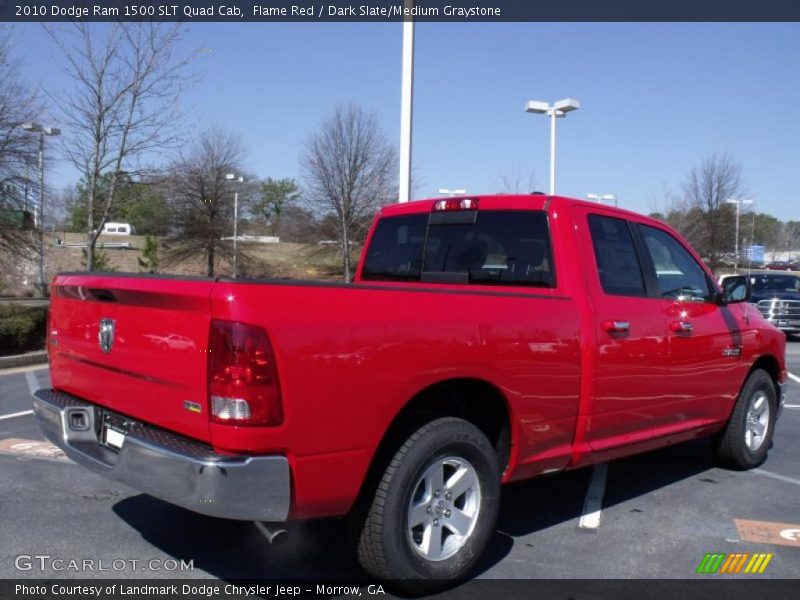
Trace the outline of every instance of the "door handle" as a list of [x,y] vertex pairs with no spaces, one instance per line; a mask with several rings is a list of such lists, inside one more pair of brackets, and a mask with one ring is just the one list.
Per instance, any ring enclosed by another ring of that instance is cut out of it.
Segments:
[[616,320],[607,320],[602,322],[601,327],[606,331],[610,333],[625,333],[629,331],[630,327],[630,322],[626,321]]
[[683,321],[675,321],[670,324],[670,330],[675,333],[692,333],[693,329],[693,325],[691,322]]

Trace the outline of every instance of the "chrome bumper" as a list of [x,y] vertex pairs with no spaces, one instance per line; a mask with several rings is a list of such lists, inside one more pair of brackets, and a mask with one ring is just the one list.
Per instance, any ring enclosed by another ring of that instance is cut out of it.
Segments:
[[215,453],[210,446],[143,423],[132,423],[119,452],[99,443],[97,416],[99,407],[69,395],[54,390],[42,389],[34,393],[34,410],[39,424],[47,439],[62,449],[69,458],[103,476],[171,503],[199,513],[222,518],[259,521],[286,521],[290,507],[290,471],[287,459],[281,456],[228,456]]

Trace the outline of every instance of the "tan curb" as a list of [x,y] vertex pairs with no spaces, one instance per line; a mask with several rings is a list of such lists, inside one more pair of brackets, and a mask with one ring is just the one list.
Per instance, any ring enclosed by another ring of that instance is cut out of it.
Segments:
[[42,350],[18,355],[0,357],[0,370],[27,366],[44,363],[48,362],[48,355],[46,351]]

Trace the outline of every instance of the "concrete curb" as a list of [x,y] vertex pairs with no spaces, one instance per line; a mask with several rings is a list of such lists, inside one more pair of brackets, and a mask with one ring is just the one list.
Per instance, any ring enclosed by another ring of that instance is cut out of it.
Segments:
[[42,350],[18,355],[0,357],[0,370],[46,363],[48,360],[48,356],[46,351]]

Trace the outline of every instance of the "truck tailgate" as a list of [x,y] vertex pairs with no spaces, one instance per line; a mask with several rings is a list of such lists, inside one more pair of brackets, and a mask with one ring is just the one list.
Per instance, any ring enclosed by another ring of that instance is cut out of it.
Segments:
[[65,275],[56,278],[52,292],[50,323],[48,334],[53,387],[142,421],[151,423],[202,441],[209,441],[206,377],[210,318],[209,297],[214,284],[212,280],[162,278],[85,274]]

